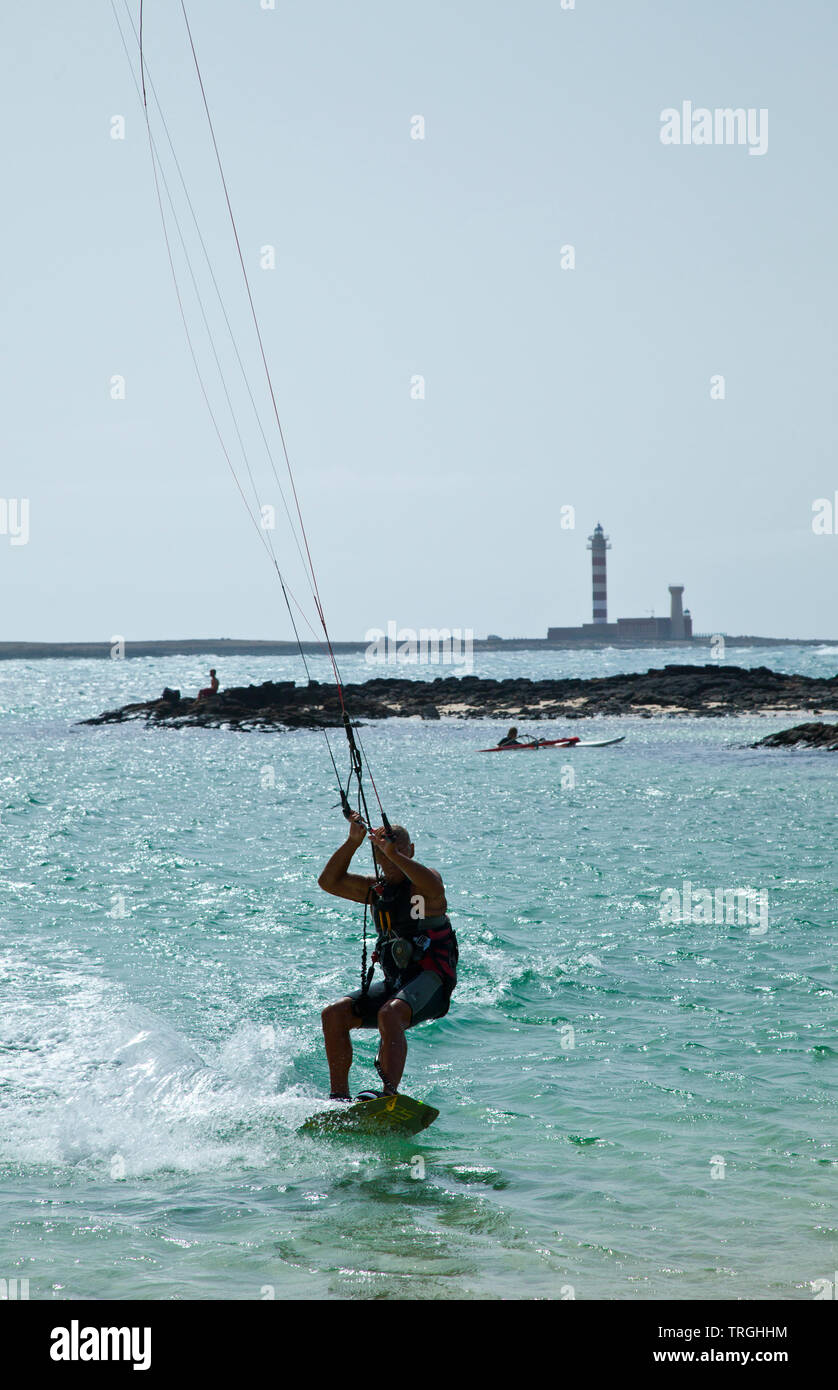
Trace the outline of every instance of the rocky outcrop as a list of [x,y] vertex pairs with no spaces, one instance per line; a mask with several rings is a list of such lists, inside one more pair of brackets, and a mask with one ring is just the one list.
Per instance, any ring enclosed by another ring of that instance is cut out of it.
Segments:
[[752,748],[771,747],[795,748],[800,747],[825,749],[829,751],[838,751],[838,724],[830,724],[819,722],[811,722],[798,725],[786,730],[779,731],[764,738],[751,745]]
[[[838,676],[825,679],[779,673],[764,667],[748,669],[714,663],[710,665],[672,665],[644,672],[588,679],[576,678],[533,681],[525,678],[501,680],[451,676],[430,681],[383,677],[344,687],[346,704],[354,720],[376,720],[394,717],[491,719],[509,722],[571,720],[600,714],[653,716],[662,714],[714,716],[806,710],[838,713]],[[184,698],[178,690],[166,689],[159,699],[127,705],[81,722],[99,724],[139,720],[167,727],[224,727],[248,729],[335,727],[343,723],[336,686],[315,681],[300,686],[288,680],[228,689],[200,700]]]

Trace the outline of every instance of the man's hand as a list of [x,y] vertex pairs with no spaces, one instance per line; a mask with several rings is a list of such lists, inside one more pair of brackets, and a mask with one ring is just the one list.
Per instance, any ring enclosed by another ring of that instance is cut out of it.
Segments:
[[349,842],[356,846],[363,842],[367,832],[359,812],[355,811],[348,816],[350,824],[348,836]]
[[396,849],[395,843],[388,835],[386,831],[382,826],[378,828],[371,830],[371,837],[375,846],[376,852],[389,859],[392,859],[392,851]]

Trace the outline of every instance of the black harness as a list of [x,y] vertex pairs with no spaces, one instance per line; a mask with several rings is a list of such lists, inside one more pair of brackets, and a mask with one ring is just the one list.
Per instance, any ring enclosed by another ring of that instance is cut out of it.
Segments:
[[372,959],[380,962],[387,982],[400,987],[426,969],[432,970],[441,978],[449,993],[455,987],[458,952],[456,938],[447,915],[427,917],[421,915],[422,898],[407,878],[394,884],[385,879],[370,887],[369,902],[377,932],[377,944]]

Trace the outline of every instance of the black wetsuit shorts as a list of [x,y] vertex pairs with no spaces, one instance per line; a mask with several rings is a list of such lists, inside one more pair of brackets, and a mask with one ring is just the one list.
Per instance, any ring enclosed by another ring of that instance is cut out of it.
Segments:
[[383,1005],[393,999],[403,999],[413,1011],[409,1027],[425,1021],[441,1017],[449,1011],[450,991],[440,976],[432,970],[423,970],[401,987],[397,982],[382,981],[372,984],[365,999],[360,989],[349,996],[353,1002],[353,1012],[360,1018],[363,1027],[378,1027],[378,1012]]

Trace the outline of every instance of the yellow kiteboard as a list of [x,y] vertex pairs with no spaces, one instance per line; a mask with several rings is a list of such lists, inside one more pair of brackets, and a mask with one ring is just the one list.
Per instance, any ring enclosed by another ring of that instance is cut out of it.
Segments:
[[300,1133],[319,1134],[339,1133],[380,1134],[400,1134],[413,1135],[428,1127],[440,1115],[438,1110],[406,1095],[398,1094],[348,1104],[342,1103],[310,1117],[300,1128]]

